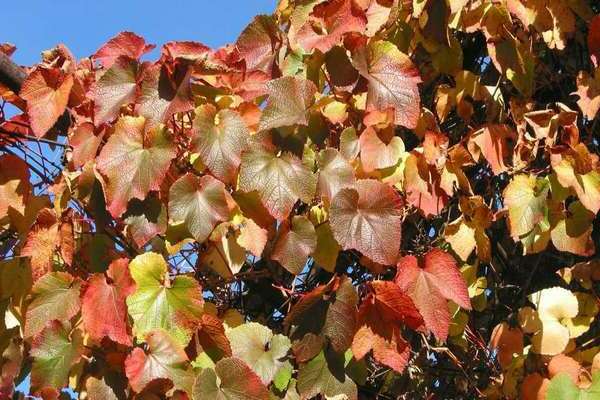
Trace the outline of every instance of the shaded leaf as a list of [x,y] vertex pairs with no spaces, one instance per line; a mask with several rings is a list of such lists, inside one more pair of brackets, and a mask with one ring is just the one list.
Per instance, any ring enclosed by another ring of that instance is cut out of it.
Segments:
[[344,249],[355,249],[360,251],[366,256],[376,262],[389,265],[396,262],[399,252],[399,245],[401,237],[402,213],[402,201],[398,194],[390,186],[374,180],[358,180],[353,188],[341,189],[332,200],[330,208],[330,224],[335,238]]

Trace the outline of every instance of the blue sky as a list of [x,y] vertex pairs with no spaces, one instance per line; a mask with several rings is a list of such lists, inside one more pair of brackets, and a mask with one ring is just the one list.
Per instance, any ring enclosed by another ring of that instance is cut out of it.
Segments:
[[17,46],[18,50],[13,56],[14,61],[25,66],[39,61],[41,51],[53,47],[59,43],[63,43],[79,58],[90,55],[102,44],[120,31],[129,30],[137,33],[158,46],[170,40],[191,40],[198,41],[212,47],[217,47],[235,41],[240,32],[252,19],[254,15],[264,13],[270,14],[275,8],[277,0],[193,0],[189,1],[175,0],[68,0],[18,0],[9,2],[2,7],[2,32],[0,42],[9,42]]

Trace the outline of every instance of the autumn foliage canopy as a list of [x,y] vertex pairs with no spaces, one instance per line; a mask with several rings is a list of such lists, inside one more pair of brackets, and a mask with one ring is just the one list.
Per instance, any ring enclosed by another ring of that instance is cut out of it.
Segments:
[[88,57],[77,60],[63,44],[44,52],[38,65],[17,68],[10,60],[14,46],[0,44],[0,399],[22,398],[14,387],[30,378],[30,394],[56,400],[67,386],[82,399],[272,400],[277,399],[600,399],[600,155],[600,3],[578,0],[281,0],[273,14],[256,16],[233,44],[214,50],[198,42],[169,42],[157,48],[132,32],[120,32]]

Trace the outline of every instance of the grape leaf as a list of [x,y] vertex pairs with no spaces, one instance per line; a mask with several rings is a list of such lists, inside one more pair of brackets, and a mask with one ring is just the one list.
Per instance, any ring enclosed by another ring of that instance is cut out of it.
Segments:
[[516,239],[523,235],[528,234],[544,218],[547,202],[547,195],[550,188],[546,180],[536,179],[536,176],[520,174],[513,177],[504,191],[504,201],[508,209],[509,226],[512,237]]
[[183,222],[194,238],[199,242],[206,240],[216,225],[220,222],[228,220],[233,207],[233,202],[223,183],[208,175],[203,176],[199,178],[192,174],[188,173],[177,180],[171,187],[169,193],[169,216],[175,222]]
[[392,187],[375,180],[358,180],[353,188],[341,189],[332,200],[330,208],[330,224],[335,238],[344,249],[354,249],[358,250],[375,262],[388,265],[393,264],[397,261],[401,236],[402,214],[402,200]]
[[313,82],[296,76],[287,76],[267,82],[266,86],[269,97],[265,108],[260,118],[259,125],[259,130],[264,130],[298,124],[303,125],[308,125],[308,111],[314,103],[317,89]]
[[195,112],[196,116],[194,120],[194,132],[192,140],[194,151],[198,153],[201,161],[206,165],[212,174],[225,183],[233,183],[241,160],[241,153],[245,149],[249,132],[242,118],[235,110],[225,110],[217,111],[213,105],[204,105],[197,108]]
[[579,143],[575,147],[551,156],[551,164],[560,184],[565,187],[574,190],[582,204],[589,210],[595,214],[600,210],[600,161],[597,154],[590,153],[585,144]]
[[266,326],[253,322],[248,322],[225,332],[229,340],[233,357],[238,358],[246,363],[260,378],[264,385],[269,385],[277,373],[280,368],[284,365],[283,360],[287,354],[291,346],[290,339],[286,336],[279,334],[274,335],[272,331]]
[[191,94],[191,81],[192,67],[184,63],[178,64],[176,68],[171,72],[166,64],[157,63],[144,69],[142,73],[140,95],[138,101],[138,114],[146,118],[146,130],[151,129],[162,123],[166,123],[171,116],[176,113],[189,111],[193,109],[194,105]]
[[311,340],[310,335],[321,335],[329,339],[333,348],[337,351],[343,352],[350,346],[356,323],[356,308],[358,301],[358,295],[350,280],[346,277],[335,278],[326,285],[322,285],[303,295],[286,316],[285,325],[296,327],[291,337],[294,340]]
[[134,101],[137,93],[137,87],[138,65],[136,61],[125,57],[120,57],[115,60],[113,65],[103,73],[101,77],[96,82],[91,95],[94,101],[95,121],[97,125],[114,120],[119,114],[120,108],[125,105]]
[[401,52],[393,43],[385,41],[375,41],[366,46],[361,46],[353,56],[353,63],[360,73],[369,82],[367,97],[367,110],[373,110],[384,111],[390,108],[394,108],[394,119],[395,123],[412,129],[416,127],[420,109],[420,98],[417,84],[421,82],[418,71],[407,55]]
[[66,108],[73,83],[73,75],[64,73],[60,68],[56,68],[36,67],[24,81],[19,95],[27,102],[27,112],[34,135],[39,138],[45,135],[48,130],[50,130],[64,112]]
[[464,309],[470,310],[471,306],[467,286],[457,266],[455,259],[449,254],[439,249],[435,248],[425,254],[422,261],[411,255],[401,258],[398,263],[395,281],[412,299],[423,317],[426,326],[439,340],[446,340],[450,323],[450,317],[447,300],[451,300]]
[[88,279],[88,286],[82,297],[82,315],[84,327],[92,339],[100,341],[105,336],[118,343],[128,346],[132,345],[131,336],[127,331],[128,317],[125,298],[134,292],[135,286],[128,269],[128,259],[120,258],[111,263],[106,274],[106,278],[101,274],[95,274]]
[[115,394],[113,389],[106,383],[104,379],[98,379],[92,376],[87,379],[86,382],[85,389],[90,400],[119,400]]
[[6,215],[7,216],[10,208],[23,213],[27,202],[31,193],[31,185],[29,180],[30,176],[28,166],[22,159],[16,156],[8,154],[3,154],[0,158],[0,225]]
[[350,164],[336,149],[330,148],[326,148],[319,153],[318,160],[319,170],[317,190],[319,195],[330,200],[338,193],[340,189],[353,186],[356,179],[353,168]]
[[81,281],[65,272],[51,272],[40,278],[34,285],[32,290],[33,300],[29,305],[27,310],[24,334],[24,337],[30,337],[35,335],[42,331],[49,321],[55,320],[64,321],[68,321],[80,311],[80,297]]
[[514,139],[516,135],[514,131],[507,125],[493,124],[489,124],[471,133],[469,140],[469,150],[475,160],[479,160],[482,156],[489,163],[493,173],[497,175],[507,171],[508,167],[505,162],[505,158],[510,154],[511,147],[508,139]]
[[270,75],[272,70],[276,55],[282,41],[281,35],[275,19],[271,16],[263,15],[258,15],[253,20],[242,32],[238,38],[235,45],[239,51],[241,59],[245,61],[245,64],[248,71],[261,71]]
[[280,227],[280,235],[274,247],[271,258],[277,261],[293,274],[299,274],[305,265],[308,258],[316,248],[317,242],[317,238],[314,226],[305,216],[294,216],[291,221],[291,225],[285,220]]
[[141,37],[132,32],[125,31],[112,38],[95,52],[92,56],[93,59],[98,61],[106,68],[110,68],[118,57],[127,56],[128,58],[136,60],[146,53],[152,50],[155,46],[151,44],[146,44],[145,40]]
[[43,389],[50,388],[59,390],[66,385],[71,367],[80,359],[83,351],[83,341],[77,330],[70,334],[67,328],[58,321],[53,321],[34,337],[30,353],[33,358],[31,373],[31,384],[33,393],[38,393]]
[[412,151],[405,161],[404,168],[404,180],[403,185],[406,196],[406,202],[418,208],[425,217],[434,216],[439,214],[449,201],[448,195],[443,189],[441,185],[442,179],[437,168],[428,164],[424,155],[416,151]]
[[404,143],[400,137],[395,136],[387,143],[381,140],[374,128],[369,127],[359,136],[360,150],[360,154],[361,164],[365,172],[371,172],[377,169],[382,169],[391,167],[397,164],[401,156],[405,151]]
[[593,374],[591,386],[585,389],[578,388],[568,375],[564,373],[559,374],[551,380],[546,392],[546,400],[592,400],[598,398],[600,395],[600,373],[597,372]]
[[193,373],[188,362],[188,358],[184,350],[179,343],[172,338],[166,331],[160,329],[148,332],[145,336],[145,341],[147,345],[146,351],[139,347],[134,348],[124,362],[125,372],[131,386],[135,392],[141,392],[144,388],[157,379],[169,379],[173,384],[175,389],[181,390],[187,393],[191,394],[194,378]]
[[277,156],[267,149],[255,147],[243,153],[239,177],[239,189],[245,192],[257,191],[263,204],[274,218],[281,220],[286,219],[298,199],[307,203],[311,201],[314,195],[316,187],[316,176],[297,158],[291,154],[287,153]]
[[[313,9],[311,21],[307,21],[299,30],[295,38],[299,46],[303,48],[306,52],[310,52],[315,49],[325,53],[342,40],[343,35],[349,32],[362,32],[365,30],[367,21],[364,12],[353,1],[339,0],[334,0],[329,2],[320,4]],[[312,25],[318,23],[324,33],[317,33]]]
[[356,385],[346,373],[345,368],[345,359],[343,354],[336,353],[329,351],[326,352],[322,351],[319,354],[307,363],[300,366],[298,377],[297,388],[302,399],[310,399],[320,394],[327,399],[335,399],[343,395],[345,399],[352,400],[357,400],[357,389]]
[[158,127],[146,133],[146,120],[142,117],[132,117],[126,116],[119,119],[115,125],[115,130],[106,143],[97,159],[97,168],[106,178],[105,191],[109,213],[114,217],[119,217],[126,210],[128,201],[133,198],[143,200],[150,190],[158,190],[172,160],[176,156],[175,148],[168,136],[166,128]]
[[131,275],[136,284],[136,291],[128,296],[126,300],[128,311],[134,322],[133,333],[138,338],[142,338],[148,333],[156,329],[166,329],[178,343],[184,345],[188,343],[195,326],[200,320],[203,307],[203,301],[200,287],[197,281],[187,276],[177,276],[173,279],[169,278],[167,264],[162,256],[156,253],[148,252],[134,258],[129,265]]
[[207,368],[202,370],[196,379],[193,390],[192,400],[199,400],[210,399],[219,400],[269,400],[269,393],[266,387],[262,383],[260,379],[242,360],[232,357],[222,359],[216,363],[214,369]]
[[401,335],[400,330],[401,322],[415,329],[422,325],[422,317],[410,298],[404,293],[400,289],[395,283],[387,281],[374,281],[369,284],[371,292],[364,300],[358,312],[357,330],[352,341],[352,352],[357,359],[362,359],[369,351],[373,350],[373,356],[379,362],[388,366],[398,372],[403,371],[410,357],[410,346]]

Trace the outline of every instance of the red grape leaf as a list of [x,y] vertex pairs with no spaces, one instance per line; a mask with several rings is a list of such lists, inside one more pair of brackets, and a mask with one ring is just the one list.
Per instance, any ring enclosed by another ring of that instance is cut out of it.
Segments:
[[[312,18],[306,21],[299,30],[295,38],[298,44],[307,52],[317,49],[324,53],[340,42],[344,34],[350,32],[364,32],[367,21],[365,14],[353,1],[343,0],[333,0],[328,2],[317,5],[312,12]],[[317,25],[324,34],[317,33],[313,27]]]
[[145,335],[145,341],[148,346],[146,351],[139,347],[134,348],[125,361],[125,373],[133,390],[139,393],[149,384],[158,379],[169,379],[173,384],[175,389],[181,390],[191,395],[194,378],[187,356],[183,348],[165,331],[160,329],[152,331]]
[[358,328],[352,341],[352,353],[357,360],[362,359],[369,351],[373,350],[373,355],[377,361],[388,366],[398,372],[403,371],[410,357],[410,347],[400,333],[399,321],[407,320],[415,327],[422,324],[421,316],[410,298],[402,292],[395,283],[384,281],[373,281],[370,286],[375,290],[368,295],[362,303],[358,312]]
[[118,343],[128,346],[132,345],[131,336],[127,329],[128,318],[125,298],[135,290],[135,285],[129,273],[128,266],[128,259],[120,258],[111,263],[107,272],[106,277],[102,274],[95,274],[88,279],[88,286],[82,297],[82,318],[85,329],[93,340],[101,341],[105,336]]
[[395,123],[412,129],[416,127],[420,111],[420,97],[417,84],[421,82],[418,71],[407,55],[399,51],[395,45],[386,41],[375,41],[366,46],[362,46],[358,48],[353,57],[353,63],[360,73],[368,80],[367,110],[385,111],[390,108],[394,108]]
[[308,125],[308,111],[314,103],[317,89],[313,82],[297,76],[286,76],[266,83],[267,91],[269,95],[266,106],[260,118],[259,125],[259,130],[264,130],[297,124],[304,125]]
[[81,336],[77,330],[72,333],[58,321],[52,321],[33,339],[30,354],[33,359],[31,370],[31,393],[37,394],[48,389],[53,389],[58,391],[67,385],[71,367],[80,359],[83,351],[83,344]]
[[188,173],[177,180],[171,187],[169,193],[169,215],[172,221],[179,222],[184,222],[188,230],[199,243],[205,241],[218,223],[228,220],[233,207],[233,202],[223,183],[209,175],[198,177],[192,174]]
[[94,102],[94,120],[97,125],[113,120],[118,116],[121,106],[133,102],[137,96],[138,62],[126,57],[120,57],[115,60],[113,65],[105,71],[95,84],[90,95]]
[[257,191],[262,203],[273,217],[280,220],[286,219],[298,199],[307,203],[311,201],[314,195],[316,187],[316,178],[309,168],[293,155],[288,153],[278,156],[265,148],[254,147],[242,154],[242,159],[239,177],[239,189],[245,192]]
[[48,68],[40,66],[34,69],[24,81],[19,95],[27,102],[27,113],[29,117],[31,128],[35,136],[39,138],[45,135],[48,130],[56,123],[61,115],[65,112],[71,90],[73,86],[73,78],[72,74],[67,74],[58,68]]
[[358,312],[357,330],[352,341],[352,351],[356,359],[362,359],[369,351],[373,350],[373,356],[379,362],[390,367],[399,373],[403,371],[410,357],[410,346],[401,336],[399,322],[405,322],[415,329],[422,324],[422,319],[411,299],[401,291],[399,287],[392,282],[384,281],[374,281],[368,286],[373,290],[363,301]]
[[389,265],[395,264],[398,257],[402,223],[402,200],[392,187],[375,180],[358,180],[353,188],[341,189],[331,201],[330,212],[330,224],[335,238],[345,250],[356,249],[372,260],[379,263]]
[[215,107],[209,104],[196,108],[196,116],[193,123],[193,132],[192,141],[193,151],[199,153],[200,160],[206,165],[212,174],[223,182],[228,183],[234,182],[241,159],[241,153],[246,148],[249,131],[240,115],[234,110],[222,110],[217,112]]
[[201,346],[201,349],[195,349],[199,352],[201,350],[205,351],[216,348],[221,351],[224,356],[231,356],[231,348],[229,340],[225,333],[225,328],[222,321],[217,317],[206,312],[202,316],[200,327],[197,333],[198,341]]
[[117,58],[121,56],[127,56],[128,58],[136,60],[146,53],[152,50],[155,46],[151,44],[147,44],[143,38],[134,33],[125,31],[112,38],[99,49],[95,53],[92,58],[98,61],[106,68],[110,68]]
[[280,235],[275,245],[271,258],[277,261],[293,274],[299,274],[305,265],[308,257],[315,250],[317,243],[317,239],[315,229],[312,223],[304,216],[294,216],[290,226],[286,219],[280,226]]
[[192,400],[198,400],[210,399],[221,400],[269,400],[269,391],[263,384],[258,376],[242,360],[232,357],[220,359],[215,365],[214,369],[208,368],[203,369],[197,377],[193,389]]
[[166,122],[174,113],[189,111],[193,109],[194,105],[191,94],[191,88],[190,84],[192,71],[192,67],[185,63],[178,64],[174,67],[174,71],[170,71],[167,64],[157,63],[143,70],[141,81],[141,92],[138,100],[139,105],[137,110],[139,114],[147,119],[147,124],[146,129],[150,129],[161,123]]
[[53,320],[68,321],[80,311],[80,297],[81,281],[67,273],[63,272],[52,272],[45,275],[36,282],[32,290],[33,300],[29,305],[27,311],[24,333],[24,337],[28,338],[37,334],[42,331],[48,322]]
[[198,60],[207,57],[210,50],[210,48],[201,43],[192,41],[173,41],[164,44],[161,50],[162,56],[171,61],[173,61],[178,58],[190,60]]
[[113,217],[119,217],[126,210],[128,201],[133,198],[143,200],[150,190],[159,190],[162,181],[169,168],[172,159],[176,156],[175,147],[169,138],[166,128],[158,127],[146,133],[146,120],[142,117],[134,117],[126,116],[119,119],[116,124],[113,132],[97,159],[97,168],[107,179],[105,186],[105,194],[109,211]]
[[236,46],[240,55],[240,59],[245,61],[245,64],[248,71],[252,71],[259,70],[271,76],[274,61],[282,41],[281,34],[275,20],[272,16],[262,15],[258,15],[254,19],[241,33],[236,42]]
[[470,310],[471,306],[466,283],[457,267],[456,260],[449,254],[435,247],[426,254],[421,262],[413,255],[402,257],[398,263],[395,281],[412,299],[423,317],[426,326],[439,340],[446,340],[450,323],[450,317],[447,300],[451,300],[464,309]]

